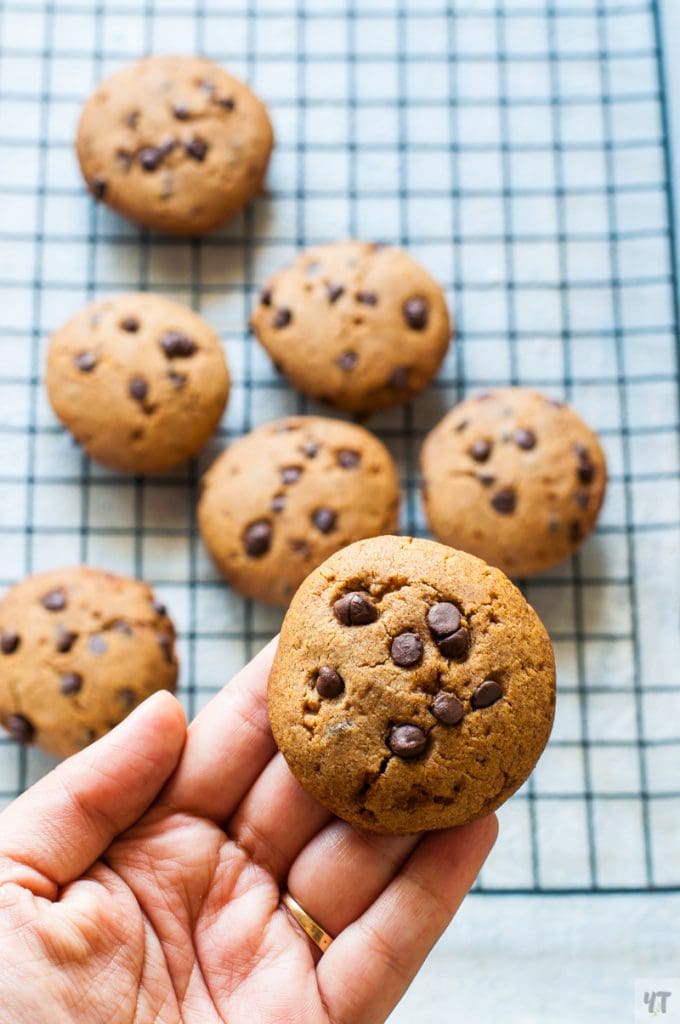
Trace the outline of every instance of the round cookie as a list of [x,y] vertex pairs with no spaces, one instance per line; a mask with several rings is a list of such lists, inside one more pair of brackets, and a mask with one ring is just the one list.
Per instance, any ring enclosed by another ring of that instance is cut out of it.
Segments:
[[460,825],[493,811],[526,780],[548,740],[554,715],[555,671],[551,643],[536,613],[502,573],[474,557],[427,540],[399,537],[380,537],[356,543],[332,556],[303,582],[286,614],[269,683],[269,713],[274,737],[294,775],[312,795],[340,817],[373,831],[400,834]]
[[350,241],[316,247],[300,254],[293,264],[274,275],[260,296],[260,301],[251,318],[252,328],[278,368],[298,390],[343,410],[365,413],[404,402],[424,389],[438,370],[448,348],[451,330],[447,308],[441,288],[420,265],[401,249]]
[[225,408],[229,389],[229,375],[222,346],[211,326],[189,309],[157,294],[133,293],[113,296],[86,306],[53,335],[47,357],[46,385],[50,402],[60,420],[91,457],[119,471],[141,474],[165,472],[191,457],[205,444],[216,427]]
[[541,572],[561,562],[577,549],[594,527],[603,500],[606,484],[606,460],[597,436],[568,405],[519,386],[484,393],[463,402],[452,409],[426,437],[421,456],[425,513],[432,531],[439,540],[479,556],[515,577]]
[[141,581],[80,565],[33,575],[12,587],[0,601],[0,722],[14,739],[22,743],[34,743],[52,754],[65,757],[79,750],[118,724],[135,706],[158,689],[175,689],[178,665],[174,650],[175,631],[163,605],[155,601],[151,589]]
[[273,144],[273,133],[266,107],[245,84],[212,62],[195,56],[151,56],[130,65],[102,82],[85,104],[78,127],[77,153],[84,179],[93,196],[126,217],[148,227],[178,235],[198,235],[211,231],[243,207],[262,187]]
[[269,423],[236,441],[220,456],[206,474],[198,512],[199,523],[204,542],[221,572],[241,594],[271,603],[285,606],[303,579],[331,553],[359,538],[395,531],[398,524],[399,487],[396,469],[386,447],[373,435],[360,426],[324,417],[290,417]]

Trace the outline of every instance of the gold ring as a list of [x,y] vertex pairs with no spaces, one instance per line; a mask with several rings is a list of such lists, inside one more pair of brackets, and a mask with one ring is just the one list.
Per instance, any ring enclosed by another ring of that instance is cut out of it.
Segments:
[[301,927],[307,935],[323,953],[328,949],[333,940],[331,936],[307,914],[305,910],[296,902],[289,892],[285,892],[281,897],[281,901],[296,921]]

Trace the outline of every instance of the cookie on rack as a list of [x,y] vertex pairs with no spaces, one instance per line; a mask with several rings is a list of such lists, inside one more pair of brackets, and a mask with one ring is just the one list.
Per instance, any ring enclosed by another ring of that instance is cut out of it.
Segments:
[[599,439],[571,407],[537,392],[517,387],[485,392],[454,407],[426,437],[421,456],[425,513],[433,534],[441,541],[477,555],[516,578],[552,568],[573,553],[593,530],[603,501],[606,485],[606,461]]
[[207,59],[184,56],[149,56],[122,69],[101,83],[84,106],[77,133],[77,153],[84,179],[94,197],[129,219],[156,230],[177,235],[201,235],[214,229],[242,208],[262,187],[273,144],[273,133],[266,107],[244,83]]
[[450,343],[451,327],[442,289],[426,270],[402,249],[350,241],[319,246],[302,253],[292,264],[274,275],[263,291],[251,318],[251,326],[277,367],[298,390],[337,408],[363,414],[407,401],[423,390],[438,371]]
[[496,809],[527,779],[548,740],[555,710],[555,666],[550,640],[538,616],[504,574],[475,557],[427,540],[390,536],[360,541],[333,555],[303,582],[286,615],[269,682],[269,713],[274,737],[295,776],[314,797],[346,821],[382,833],[409,833],[464,824]]
[[164,606],[156,601],[150,588],[144,582],[85,566],[77,566],[32,575],[10,589],[0,601],[0,722],[12,738],[24,744],[34,743],[54,755],[69,756],[104,734],[120,721],[138,704],[160,688],[174,691],[179,667],[174,649],[175,630]]
[[268,423],[234,442],[216,461],[205,475],[199,509],[199,523],[202,537],[218,568],[237,591],[251,598],[285,606],[306,575],[333,552],[359,538],[396,531],[398,523],[399,488],[396,467],[382,442],[362,427],[334,419],[311,416],[295,416]]
[[160,295],[130,292],[87,305],[53,335],[47,357],[46,385],[50,402],[59,419],[92,458],[118,471],[140,474],[166,472],[200,451],[215,429],[224,411],[229,391],[229,373],[221,343],[212,328],[193,311]]

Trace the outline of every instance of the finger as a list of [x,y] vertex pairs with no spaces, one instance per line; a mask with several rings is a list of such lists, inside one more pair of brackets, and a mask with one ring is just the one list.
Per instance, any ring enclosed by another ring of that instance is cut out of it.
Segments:
[[176,773],[162,798],[163,804],[218,822],[226,821],[275,752],[275,746],[269,725],[267,710],[267,682],[278,638],[275,638],[211,700],[190,725],[183,757]]
[[292,774],[280,752],[269,763],[246,796],[229,823],[227,831],[251,856],[254,861],[264,867],[278,880],[284,878],[293,860],[304,846],[333,815],[306,792]]
[[364,831],[335,818],[330,824],[320,831],[302,851],[291,867],[287,884],[289,892],[313,919],[332,935],[336,935],[365,911],[397,873],[420,839],[420,835],[386,836]]
[[496,838],[498,826],[494,815],[464,826],[425,836],[399,874],[364,914],[338,936],[319,962],[317,973],[321,992],[333,1021],[375,1024],[384,1021],[405,991],[430,950],[455,913],[478,873]]
[[29,888],[37,895],[55,898],[59,888],[86,871],[118,835],[137,821],[160,791],[179,761],[186,734],[186,723],[181,706],[170,693],[161,690],[145,701],[111,732],[84,750],[65,761],[11,804],[0,816],[0,880],[12,880]]

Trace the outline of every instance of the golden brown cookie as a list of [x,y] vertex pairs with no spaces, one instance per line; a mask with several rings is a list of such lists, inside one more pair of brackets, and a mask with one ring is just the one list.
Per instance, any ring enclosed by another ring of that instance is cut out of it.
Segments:
[[84,106],[77,134],[77,153],[84,179],[93,196],[129,219],[157,230],[179,235],[196,235],[211,231],[243,207],[262,187],[273,144],[273,132],[266,108],[247,86],[214,63],[203,58],[180,56],[151,56],[130,65],[102,82]]
[[22,743],[34,743],[52,754],[68,757],[118,724],[135,706],[160,688],[174,691],[178,669],[174,648],[175,631],[163,605],[155,601],[151,589],[140,581],[81,565],[32,575],[10,589],[0,602],[0,722],[14,739]]
[[421,456],[425,513],[433,533],[441,541],[477,555],[515,577],[541,572],[565,560],[584,540],[594,527],[603,500],[606,484],[606,460],[597,436],[569,406],[524,388],[506,388],[469,398],[452,409],[426,437]]
[[54,334],[48,351],[46,383],[49,398],[56,415],[91,457],[119,471],[142,474],[164,472],[187,460],[204,445],[217,426],[225,407],[229,389],[229,376],[223,349],[213,329],[193,311],[164,297],[144,292],[113,296],[86,306]]
[[278,272],[268,283],[251,318],[251,326],[277,367],[298,390],[341,409],[364,413],[405,402],[424,389],[440,367],[452,335],[447,308],[441,288],[428,273],[405,252],[396,248],[350,241],[315,247],[299,255],[292,265]]
[[199,509],[199,524],[203,539],[218,567],[235,589],[246,596],[285,606],[303,579],[332,552],[360,538],[397,530],[399,489],[396,468],[385,446],[363,427],[337,420],[310,416],[286,418],[264,425],[231,445],[206,473]]
[[548,740],[554,715],[555,673],[551,643],[536,613],[503,573],[472,556],[426,540],[398,537],[380,537],[356,543],[334,554],[303,582],[286,615],[269,683],[269,713],[274,736],[294,775],[313,796],[335,813],[353,823],[378,832],[408,833],[463,824],[496,809],[526,780]]

